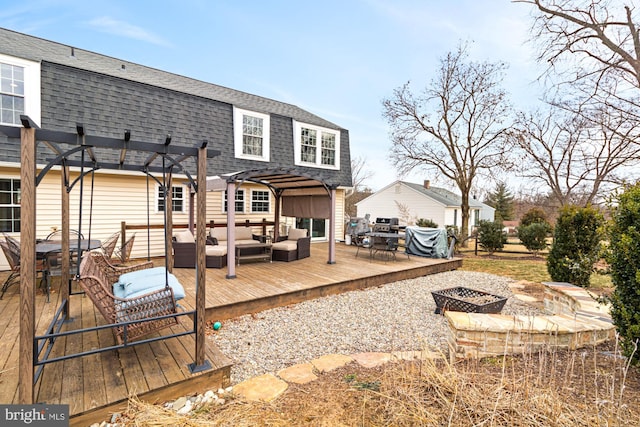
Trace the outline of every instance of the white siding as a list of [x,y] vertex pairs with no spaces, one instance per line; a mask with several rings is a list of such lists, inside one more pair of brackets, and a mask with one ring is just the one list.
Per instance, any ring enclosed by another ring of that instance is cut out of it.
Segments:
[[[91,179],[89,174],[85,178],[83,189],[84,194],[82,215],[79,211],[80,191],[80,181],[75,184],[70,194],[70,229],[81,230],[84,236],[102,240],[121,230],[121,222],[125,221],[128,225],[147,226],[147,177],[139,173],[134,175],[105,172],[95,172],[93,206],[91,217],[91,230],[89,230],[91,197]],[[59,170],[50,170],[37,187],[36,200],[36,237],[45,238],[54,228],[61,229],[61,179]],[[236,214],[236,221],[261,222],[264,217],[268,222],[273,220],[274,206],[275,199],[269,190],[263,186],[245,184],[241,188],[245,189],[245,214]],[[135,233],[135,242],[132,254],[132,258],[146,258],[149,251],[151,257],[164,256],[164,230],[155,228],[148,232],[145,228],[138,230],[127,230],[127,238]],[[207,225],[212,219],[217,223],[226,223],[226,215],[223,211],[223,192],[207,192],[206,215]],[[270,213],[250,213],[251,205],[251,189],[266,190],[270,193]],[[164,225],[163,212],[156,212],[156,199],[157,185],[152,178],[149,182],[149,223],[153,225]],[[173,222],[176,226],[188,224],[189,216],[189,198],[186,178],[174,177],[173,186],[185,184],[185,209],[183,213],[173,212]],[[344,225],[341,220],[344,215],[344,190],[340,189],[337,192],[335,235],[342,236]],[[19,169],[14,168],[0,168],[0,177],[20,179]],[[0,270],[8,270],[8,263],[0,250]],[[78,176],[77,172],[72,172],[71,183]],[[261,227],[254,227],[255,234],[261,232]],[[19,233],[15,233],[14,237],[19,238]],[[196,197],[193,204],[197,204]]]
[[[379,191],[357,204],[357,217],[363,217],[367,214],[370,214],[372,223],[378,217],[398,217],[401,225],[413,225],[417,219],[423,218],[433,220],[440,227],[450,224],[447,220],[445,207],[440,203],[426,196],[403,184],[397,183]],[[406,215],[404,215],[399,206],[407,207]]]

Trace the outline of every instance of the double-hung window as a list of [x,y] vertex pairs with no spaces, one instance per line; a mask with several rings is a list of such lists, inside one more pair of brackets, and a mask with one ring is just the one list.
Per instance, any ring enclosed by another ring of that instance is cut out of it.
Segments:
[[294,141],[295,165],[316,167],[321,168],[338,170],[340,167],[340,158],[339,154],[340,148],[340,131],[336,130],[298,122],[294,122]]
[[270,210],[270,195],[269,191],[257,190],[252,190],[251,195],[251,213],[268,213]]
[[[235,195],[235,200],[234,204],[236,213],[244,213],[244,190],[236,190]],[[227,212],[228,204],[227,192],[225,189],[224,193],[223,208],[223,212]]]
[[33,62],[0,54],[0,124],[5,125],[21,125],[20,115],[28,115],[35,123],[39,125],[41,116],[40,101],[40,63]]
[[20,211],[21,193],[20,180],[8,178],[9,179],[0,179],[0,232],[20,232]]
[[[184,213],[186,204],[185,197],[185,187],[180,185],[181,186],[172,186],[171,193],[172,211],[176,213]],[[162,192],[162,187],[158,185],[157,190],[157,212],[164,212],[164,196]]]
[[261,161],[269,161],[270,157],[270,115],[259,113],[241,109],[234,107],[234,137],[235,157],[240,158]]

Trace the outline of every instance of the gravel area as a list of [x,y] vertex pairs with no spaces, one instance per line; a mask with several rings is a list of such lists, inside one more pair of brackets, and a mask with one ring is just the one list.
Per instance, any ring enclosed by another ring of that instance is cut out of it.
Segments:
[[[332,353],[349,354],[363,352],[386,352],[400,350],[446,350],[449,330],[445,317],[435,314],[435,304],[430,291],[459,286],[464,286],[506,297],[513,296],[508,284],[514,281],[504,277],[483,273],[463,271],[452,271],[388,284],[379,287],[316,299],[293,305],[264,311],[253,315],[247,315],[223,322],[221,329],[212,333],[210,337],[225,355],[234,361],[231,374],[231,383],[235,384],[253,376],[276,371],[294,364],[306,362],[323,355]],[[540,310],[510,297],[502,310],[502,314],[541,314]]]

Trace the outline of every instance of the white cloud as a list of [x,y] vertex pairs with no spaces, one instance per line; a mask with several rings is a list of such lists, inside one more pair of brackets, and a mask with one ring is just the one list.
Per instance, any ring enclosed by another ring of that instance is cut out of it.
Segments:
[[153,44],[167,47],[171,47],[171,43],[159,36],[142,28],[123,21],[117,20],[107,16],[96,18],[88,22],[89,26],[99,31],[123,37],[147,42]]

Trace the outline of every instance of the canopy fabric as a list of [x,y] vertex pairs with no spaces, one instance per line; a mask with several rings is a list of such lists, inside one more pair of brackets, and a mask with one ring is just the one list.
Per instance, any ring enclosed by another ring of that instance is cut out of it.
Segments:
[[327,219],[330,217],[331,209],[331,201],[329,196],[311,196],[288,196],[282,197],[282,214],[285,216],[307,218],[323,218]]
[[251,182],[268,186],[284,195],[288,192],[300,194],[303,190],[306,195],[321,189],[327,195],[329,189],[338,187],[338,185],[327,181],[320,176],[316,176],[295,168],[291,169],[276,168],[274,169],[256,169],[236,172],[207,178],[207,191],[225,191],[227,183],[232,182],[238,183],[245,182]]
[[448,258],[448,244],[447,233],[445,229],[431,228],[412,226],[408,226],[405,231],[406,239],[406,253],[414,255],[435,258]]

